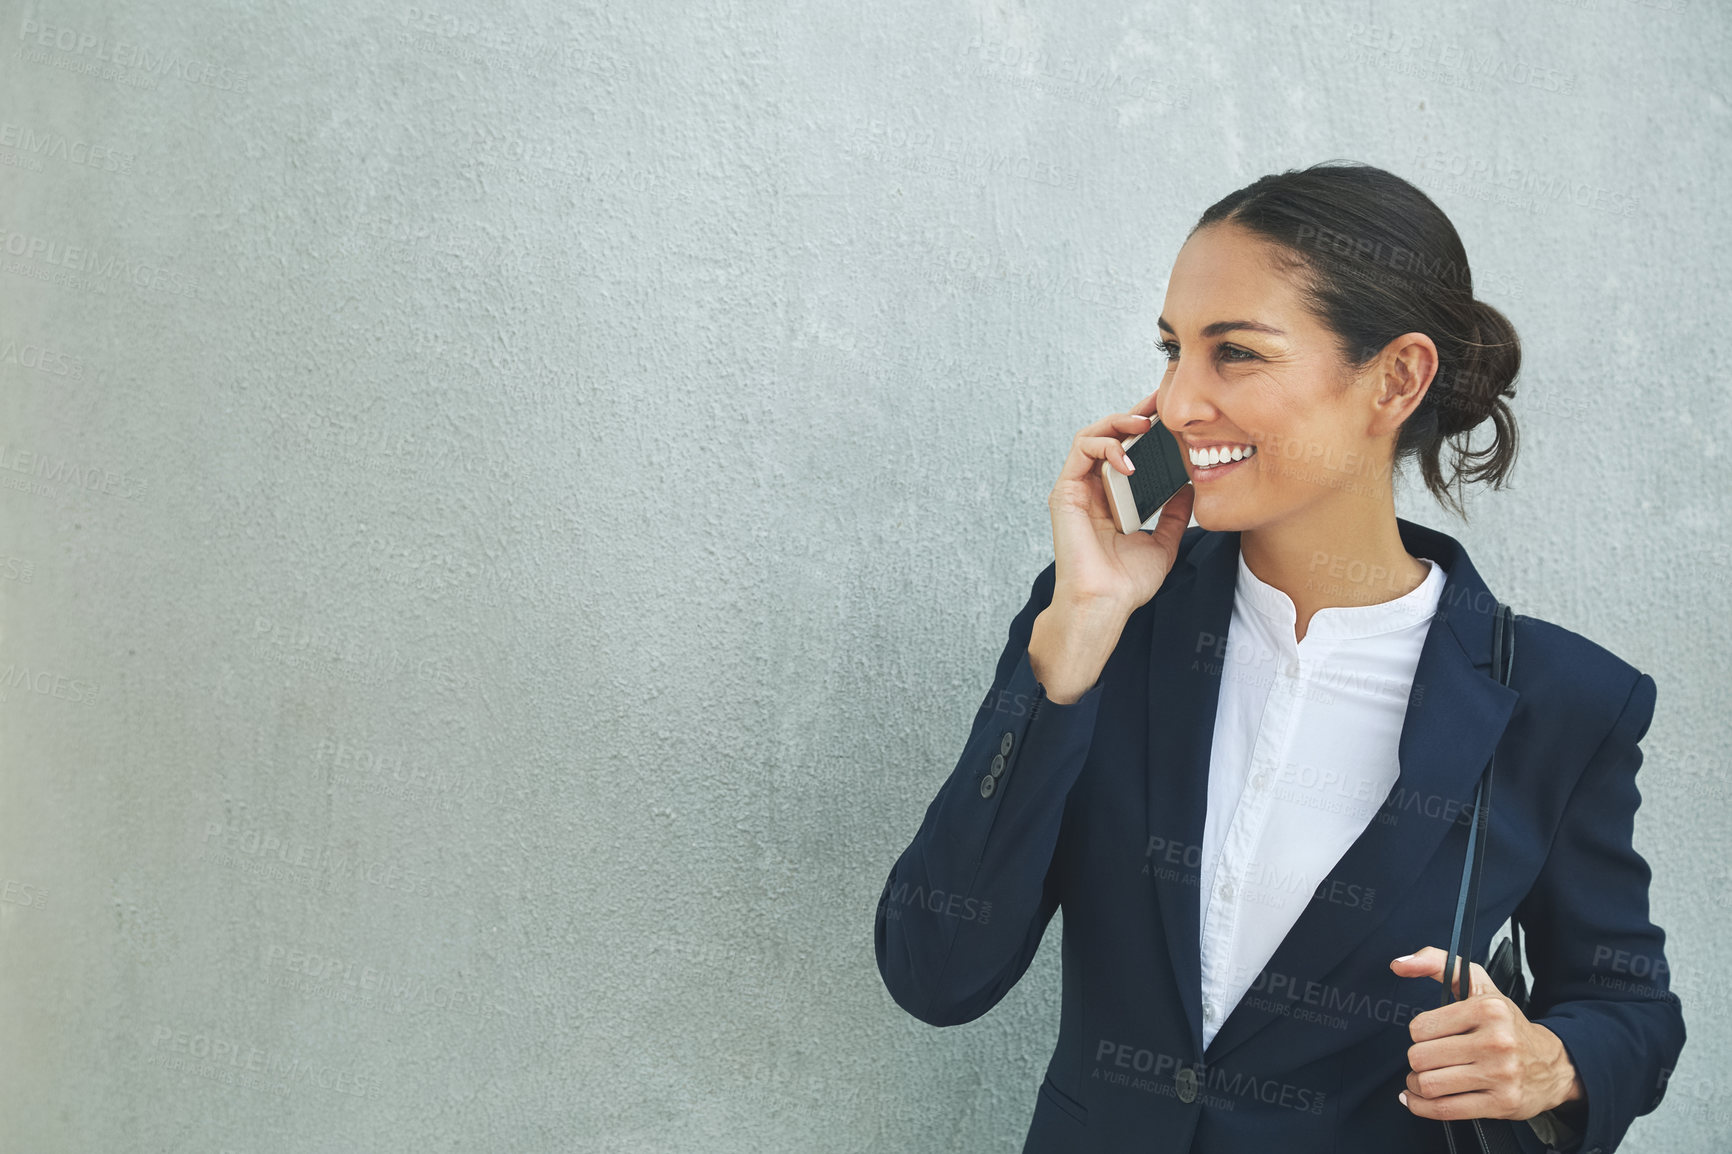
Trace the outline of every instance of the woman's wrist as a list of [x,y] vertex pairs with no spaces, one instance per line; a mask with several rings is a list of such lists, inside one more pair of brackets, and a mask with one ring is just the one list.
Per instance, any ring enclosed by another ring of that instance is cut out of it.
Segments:
[[1116,645],[1128,616],[1117,603],[1098,600],[1074,601],[1062,598],[1049,605],[1034,620],[1028,650],[1031,669],[1049,701],[1061,705],[1073,704],[1093,687]]
[[1561,1040],[1557,1035],[1542,1023],[1537,1021],[1529,1023],[1540,1032],[1551,1052],[1550,1059],[1554,1078],[1559,1089],[1550,1096],[1552,1104],[1548,1108],[1566,1123],[1575,1124],[1586,1117],[1586,1096],[1585,1087]]

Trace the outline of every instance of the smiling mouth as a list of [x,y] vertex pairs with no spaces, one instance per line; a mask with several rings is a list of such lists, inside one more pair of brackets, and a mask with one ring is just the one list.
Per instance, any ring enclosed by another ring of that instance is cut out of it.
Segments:
[[1201,472],[1230,465],[1249,458],[1255,455],[1257,449],[1253,444],[1244,446],[1225,446],[1201,450],[1194,449],[1188,450],[1188,458],[1194,469]]

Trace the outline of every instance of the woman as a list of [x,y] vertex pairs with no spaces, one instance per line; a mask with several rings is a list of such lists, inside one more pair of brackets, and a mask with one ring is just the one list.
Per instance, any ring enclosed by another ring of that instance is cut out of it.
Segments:
[[[1261,179],[1208,209],[1177,256],[1159,325],[1168,366],[1155,394],[1078,432],[1049,499],[1055,554],[1017,616],[962,755],[885,884],[875,930],[878,969],[899,1006],[934,1026],[968,1022],[988,1012],[1027,969],[1055,909],[1064,907],[1062,1019],[1024,1150],[1265,1154],[1445,1151],[1444,1119],[1510,1118],[1525,1149],[1611,1154],[1635,1117],[1655,1109],[1686,1037],[1679,1003],[1667,987],[1663,931],[1648,920],[1648,865],[1631,847],[1640,746],[1656,703],[1653,679],[1569,629],[1521,615],[1510,687],[1491,673],[1494,598],[1456,539],[1394,515],[1395,466],[1415,457],[1430,492],[1457,511],[1464,481],[1504,482],[1517,448],[1510,406],[1520,347],[1506,318],[1474,297],[1463,245],[1445,215],[1417,188],[1375,167],[1328,163]],[[1154,414],[1187,451],[1191,483],[1168,502],[1152,532],[1115,532],[1098,469],[1133,471],[1120,441],[1148,429]],[[1468,998],[1441,1007],[1443,960],[1461,878],[1475,787],[1495,746],[1498,756]],[[1525,1016],[1482,969],[1493,934],[1513,915],[1524,929],[1533,987]],[[1468,433],[1490,420],[1492,444],[1470,452]]]

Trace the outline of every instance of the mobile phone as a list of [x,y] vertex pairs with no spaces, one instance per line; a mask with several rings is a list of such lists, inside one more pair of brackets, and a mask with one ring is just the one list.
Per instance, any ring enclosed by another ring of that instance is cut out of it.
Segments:
[[1100,466],[1107,500],[1117,527],[1122,534],[1155,527],[1161,507],[1189,481],[1183,450],[1169,430],[1157,420],[1152,420],[1148,433],[1132,435],[1121,443],[1135,470],[1127,477],[1110,461],[1103,461]]

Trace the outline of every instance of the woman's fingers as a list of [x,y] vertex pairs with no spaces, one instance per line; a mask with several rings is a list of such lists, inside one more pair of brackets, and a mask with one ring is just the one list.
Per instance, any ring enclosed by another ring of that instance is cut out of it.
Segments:
[[1180,539],[1190,519],[1190,494],[1169,499],[1152,533],[1119,534],[1109,507],[1106,479],[1096,475],[1106,462],[1124,476],[1135,475],[1123,443],[1131,436],[1145,434],[1152,428],[1154,395],[1141,400],[1135,409],[1148,411],[1111,414],[1077,431],[1049,500],[1059,583],[1074,597],[1140,605],[1156,592],[1170,568]]
[[1147,432],[1151,423],[1142,417],[1130,414],[1115,414],[1078,431],[1059,480],[1081,480],[1098,461],[1109,460],[1122,474],[1129,475],[1134,471],[1123,445],[1124,436]]
[[1077,436],[1101,436],[1117,433],[1127,435],[1131,435],[1147,431],[1151,423],[1149,419],[1133,411],[1129,413],[1116,413],[1103,418],[1079,430]]

